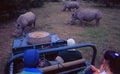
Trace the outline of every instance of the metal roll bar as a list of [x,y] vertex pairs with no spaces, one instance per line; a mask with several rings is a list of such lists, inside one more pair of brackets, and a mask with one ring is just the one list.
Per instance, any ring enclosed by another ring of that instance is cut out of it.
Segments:
[[[56,51],[66,50],[69,49],[73,49],[87,47],[91,47],[93,50],[93,54],[91,64],[94,65],[95,65],[95,60],[97,52],[97,50],[94,44],[89,43],[85,43],[83,44],[79,44],[68,46],[61,47],[55,48],[46,49],[44,50],[45,49],[39,50],[38,49],[39,53],[39,54],[44,53],[46,53]],[[9,74],[9,68],[11,63],[15,60],[19,58],[23,58],[23,53],[19,53],[21,54],[16,54],[15,56],[11,56],[13,57],[9,59],[6,64],[5,67],[4,72],[5,70],[5,74]]]

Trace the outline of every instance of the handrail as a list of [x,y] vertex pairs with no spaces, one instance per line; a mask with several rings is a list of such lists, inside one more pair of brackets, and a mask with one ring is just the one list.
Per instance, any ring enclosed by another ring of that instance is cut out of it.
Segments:
[[[93,50],[93,54],[91,64],[94,65],[95,65],[95,60],[97,52],[97,50],[94,44],[89,43],[85,43],[83,44],[76,44],[74,45],[61,47],[48,49],[43,50],[42,48],[42,50],[38,50],[39,52],[39,54],[44,53],[53,52],[54,51],[58,51],[70,49],[73,49],[87,47],[91,47]],[[5,66],[5,70],[4,68],[5,72],[5,74],[10,74],[8,72],[10,64],[15,60],[19,58],[22,58],[23,57],[23,53],[19,53],[21,54],[16,54],[16,55],[9,59]]]
[[60,64],[58,69],[58,64],[46,67],[40,68],[41,71],[43,71],[43,73],[49,72],[54,70],[61,69],[68,67],[70,67],[76,65],[82,64],[87,60],[83,59],[79,59],[77,60],[63,63],[61,65]]

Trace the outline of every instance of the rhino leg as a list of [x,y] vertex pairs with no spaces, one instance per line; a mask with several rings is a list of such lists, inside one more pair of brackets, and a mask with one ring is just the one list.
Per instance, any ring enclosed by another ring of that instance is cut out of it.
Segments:
[[23,29],[23,30],[27,27],[34,28],[35,26],[35,22],[33,21],[31,22],[29,22]]
[[70,25],[73,25],[74,24],[76,19],[74,18],[72,18],[71,22],[70,20]]
[[22,35],[25,36],[26,36],[26,32],[25,27],[22,27]]
[[36,18],[33,23],[34,28],[35,28],[36,20],[35,22]]
[[13,33],[13,36],[16,37],[20,37],[22,35],[18,33]]
[[80,20],[80,25],[83,26],[84,26],[83,20],[81,18]]
[[99,26],[99,23],[100,19],[96,19],[96,26]]
[[77,9],[80,7],[75,7]]
[[71,11],[71,8],[69,6],[68,10]]
[[62,10],[62,11],[66,11],[66,6],[64,6]]
[[22,30],[20,28],[16,28],[15,32],[13,34],[14,37],[20,37],[22,34]]

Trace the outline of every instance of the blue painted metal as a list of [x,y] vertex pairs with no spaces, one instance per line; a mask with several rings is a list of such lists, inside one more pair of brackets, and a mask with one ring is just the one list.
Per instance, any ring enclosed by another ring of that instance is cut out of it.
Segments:
[[[31,44],[27,43],[27,38],[16,38],[18,39],[14,39],[13,44],[13,48],[17,48],[29,46],[33,46],[35,44]],[[52,34],[51,37],[51,41],[52,43],[55,42],[59,41],[60,39],[56,34]],[[51,42],[46,42],[46,43],[50,43]],[[37,44],[36,43],[36,45],[37,45]],[[45,44],[45,43],[44,43],[44,44]]]
[[27,39],[25,38],[16,38],[18,39],[14,39],[13,44],[13,48],[15,48],[27,46],[30,44],[27,43]]
[[[71,49],[75,48],[73,49],[77,48],[90,47],[93,49],[93,55],[91,63],[93,65],[95,65],[95,60],[97,52],[97,50],[94,44],[88,43],[84,43],[86,44],[78,44],[70,46],[66,46],[57,48],[53,48],[44,50],[39,50],[37,49],[41,55],[41,53],[46,53],[55,51],[59,51]],[[5,71],[7,71],[8,68],[13,61],[19,58],[22,58],[23,57],[23,53],[19,53],[21,54],[17,54],[11,58],[10,59],[7,63],[5,67]]]
[[14,39],[13,44],[12,51],[13,55],[15,55],[21,53],[25,50],[31,48],[38,49],[39,47],[40,51],[42,49],[49,49],[48,45],[49,46],[51,47],[49,48],[61,47],[59,46],[64,46],[68,43],[64,40],[61,40],[56,34],[52,34],[51,37],[51,42],[48,42],[40,44],[31,44],[27,43],[27,38],[20,38]]
[[[66,44],[66,41],[65,40],[61,40],[58,36],[54,34],[54,36],[53,34],[51,39],[53,40],[51,42],[40,44],[34,44],[36,45],[32,44],[28,44],[27,41],[27,39],[25,38],[19,38],[14,40],[13,42],[13,46],[12,50],[14,50],[12,52],[13,56],[9,59],[5,67],[5,74],[9,74],[7,72],[11,63],[15,61],[14,60],[18,59],[19,58],[23,58],[23,52],[20,52],[18,51],[23,51],[25,49],[32,48],[36,48],[34,49],[38,50],[39,54],[43,53],[47,53],[56,51],[60,51],[64,50],[73,49],[87,47],[91,47],[93,51],[93,54],[91,64],[94,65],[95,65],[95,60],[97,52],[97,50],[94,44],[89,43],[77,44],[69,46],[63,45],[61,44]],[[47,46],[45,45],[49,45],[52,47],[50,48],[45,48],[42,46]],[[18,52],[20,53],[16,54],[13,52]],[[69,71],[71,71],[78,70],[76,69],[72,70]]]

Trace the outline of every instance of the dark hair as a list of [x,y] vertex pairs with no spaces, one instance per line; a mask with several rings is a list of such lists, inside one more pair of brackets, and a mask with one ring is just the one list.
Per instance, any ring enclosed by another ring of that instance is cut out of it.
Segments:
[[111,50],[107,50],[109,51],[106,51],[104,55],[104,59],[108,61],[107,62],[110,68],[111,72],[113,72],[113,74],[120,74],[120,64],[119,66],[120,60],[120,54],[115,51]]

